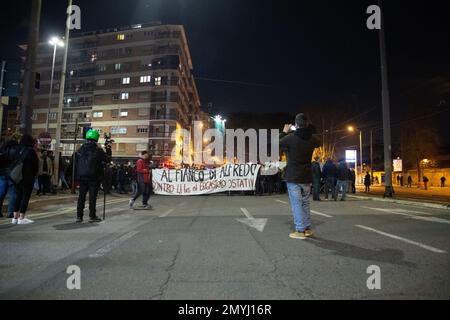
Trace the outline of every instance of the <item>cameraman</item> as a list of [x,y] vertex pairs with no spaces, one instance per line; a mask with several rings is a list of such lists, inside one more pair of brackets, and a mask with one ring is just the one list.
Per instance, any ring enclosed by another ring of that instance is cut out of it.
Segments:
[[285,125],[283,131],[280,135],[280,139],[279,146],[281,151],[286,151],[287,155],[287,165],[285,169],[285,176],[295,224],[295,231],[288,236],[294,239],[304,239],[313,235],[311,228],[310,215],[310,201],[309,199],[311,190],[312,176],[311,160],[314,149],[320,146],[320,140],[314,136],[314,127],[309,124],[305,115],[301,113],[295,117],[295,131],[292,125]]
[[85,206],[86,193],[89,192],[89,222],[99,222],[102,220],[96,216],[96,200],[102,178],[103,178],[104,168],[107,162],[109,162],[108,157],[104,150],[98,145],[99,136],[99,132],[91,129],[86,133],[86,143],[82,145],[78,151],[76,169],[76,173],[79,183],[79,194],[77,208],[77,216],[76,223],[83,223],[83,213]]

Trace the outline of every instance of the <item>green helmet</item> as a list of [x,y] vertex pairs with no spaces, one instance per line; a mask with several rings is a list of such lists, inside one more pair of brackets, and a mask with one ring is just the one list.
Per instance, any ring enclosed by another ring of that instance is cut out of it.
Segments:
[[97,142],[98,142],[99,138],[99,136],[100,136],[98,131],[96,130],[90,129],[86,134],[86,139],[89,140],[93,140]]

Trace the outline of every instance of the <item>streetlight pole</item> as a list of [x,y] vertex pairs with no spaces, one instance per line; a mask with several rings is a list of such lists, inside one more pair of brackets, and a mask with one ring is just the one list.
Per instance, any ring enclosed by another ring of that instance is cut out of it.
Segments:
[[[71,10],[68,10],[67,16],[65,33],[64,42],[64,48],[63,61],[61,75],[58,106],[57,120],[56,131],[55,154],[55,169],[54,182],[57,186],[58,183],[59,167],[59,158],[61,134],[61,125],[62,121],[63,105],[65,86],[66,71],[67,67],[67,62],[69,43],[70,24]],[[68,0],[68,7],[71,8],[72,6],[72,0]]]
[[359,131],[360,148],[360,180],[359,178],[360,184],[362,184],[363,180],[363,169],[362,152],[362,130]]
[[37,45],[39,36],[40,16],[41,14],[42,0],[32,0],[32,4],[29,25],[26,58],[24,70],[23,88],[22,101],[20,107],[20,131],[24,134],[31,134],[32,129],[31,120],[31,111],[35,89],[35,64],[37,52]]
[[[379,32],[380,55],[382,82],[382,102],[383,124],[384,155],[385,184],[385,190],[384,197],[393,197],[392,178],[392,166],[391,143],[390,111],[390,102],[388,80],[388,74],[386,54],[386,49],[384,27],[384,13],[381,8],[381,28]],[[382,8],[382,0],[379,0],[379,7]]]
[[65,45],[64,44],[61,40],[56,38],[52,38],[49,42],[49,44],[53,45],[53,54],[52,67],[50,85],[49,99],[47,116],[46,121],[46,132],[49,132],[49,117],[51,109],[52,96],[53,90],[54,71],[55,65],[56,51],[57,45],[61,46],[61,47]]
[[373,131],[371,128],[370,133],[370,159],[371,175],[371,184],[372,184],[374,168],[373,170]]

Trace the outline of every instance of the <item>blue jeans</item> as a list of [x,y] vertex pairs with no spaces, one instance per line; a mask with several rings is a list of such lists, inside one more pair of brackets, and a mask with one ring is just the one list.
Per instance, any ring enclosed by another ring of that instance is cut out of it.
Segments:
[[135,201],[138,197],[142,195],[142,202],[144,206],[147,205],[148,205],[148,200],[150,196],[150,194],[149,183],[139,182],[138,183],[138,188],[136,193],[133,197],[133,201]]
[[324,189],[325,194],[325,198],[328,199],[328,195],[331,190],[331,196],[334,197],[335,193],[335,178],[333,177],[327,177],[325,181],[325,191]]
[[296,231],[303,232],[311,227],[310,214],[310,202],[309,200],[311,189],[309,184],[287,183],[287,187],[292,209]]
[[16,195],[16,188],[14,184],[10,179],[5,176],[0,176],[0,215],[2,212],[3,202],[6,195],[7,194],[9,194],[8,201],[8,215],[9,215],[13,214],[14,210],[14,206]]
[[340,191],[342,188],[342,200],[345,200],[347,190],[348,186],[348,182],[347,181],[337,180],[337,183],[335,193],[335,200],[337,200]]

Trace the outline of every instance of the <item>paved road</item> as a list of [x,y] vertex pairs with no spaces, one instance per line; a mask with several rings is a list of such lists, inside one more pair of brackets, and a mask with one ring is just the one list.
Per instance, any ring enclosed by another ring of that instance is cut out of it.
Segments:
[[[395,197],[397,199],[412,200],[416,200],[424,202],[436,203],[444,205],[450,206],[450,188],[448,187],[443,188],[435,187],[431,187],[427,190],[421,189],[414,187],[410,188],[394,185]],[[384,186],[371,186],[371,192],[368,194],[364,193],[364,186],[357,186],[357,190],[359,195],[371,196],[375,196],[382,197],[385,191]]]
[[[344,202],[324,201],[312,204],[316,237],[306,240],[294,240],[287,237],[292,228],[292,220],[286,195],[258,197],[250,196],[219,196],[173,197],[155,196],[152,200],[155,211],[133,211],[127,208],[127,199],[119,197],[109,198],[107,206],[107,221],[97,224],[74,224],[74,198],[62,199],[58,204],[42,202],[33,208],[36,223],[28,226],[12,226],[5,220],[0,220],[0,299],[30,298],[35,299],[295,299],[450,299],[450,218],[448,210],[428,209],[375,201],[352,200]],[[75,264],[81,268],[81,290],[68,290],[66,268]],[[381,274],[381,290],[367,289],[367,268],[372,265],[380,266]]]

